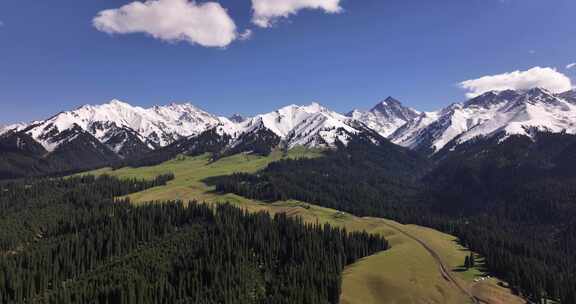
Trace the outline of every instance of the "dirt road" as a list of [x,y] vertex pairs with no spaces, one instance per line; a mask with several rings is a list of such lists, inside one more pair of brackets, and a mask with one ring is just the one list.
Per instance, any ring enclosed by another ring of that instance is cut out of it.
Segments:
[[413,240],[420,244],[427,252],[431,255],[438,265],[443,278],[450,282],[459,290],[469,298],[473,302],[471,303],[479,304],[481,303],[477,298],[473,296],[469,290],[461,285],[458,280],[455,279],[449,269],[442,261],[438,253],[434,250],[427,244],[423,241],[415,236],[389,223],[382,222],[387,226],[395,230]]

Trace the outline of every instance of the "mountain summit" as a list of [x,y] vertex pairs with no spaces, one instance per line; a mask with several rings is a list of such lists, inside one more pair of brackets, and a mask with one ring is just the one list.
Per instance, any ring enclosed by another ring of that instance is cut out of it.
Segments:
[[384,137],[389,137],[392,133],[405,124],[419,116],[420,113],[414,109],[403,106],[401,102],[392,97],[388,97],[383,101],[379,103],[370,110],[366,111],[354,110],[348,114],[349,117],[362,122],[372,129],[376,131]]

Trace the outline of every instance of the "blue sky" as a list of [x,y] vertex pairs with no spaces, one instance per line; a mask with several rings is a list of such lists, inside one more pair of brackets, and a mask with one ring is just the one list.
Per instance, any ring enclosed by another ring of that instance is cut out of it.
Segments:
[[[268,28],[252,23],[252,4],[250,0],[216,0],[234,22],[238,35],[250,29],[252,36],[247,40],[237,39],[223,47],[204,46],[208,38],[194,44],[189,41],[166,41],[143,33],[111,34],[91,23],[101,10],[119,8],[134,1],[106,0],[55,0],[51,1],[3,0],[0,6],[0,124],[40,118],[84,104],[99,104],[116,97],[141,107],[178,101],[189,101],[211,112],[223,115],[239,112],[247,115],[268,111],[290,103],[302,104],[317,101],[337,111],[345,112],[353,108],[369,108],[390,94],[416,109],[431,110],[465,99],[466,91],[457,85],[462,81],[519,70],[525,71],[537,66],[555,68],[558,72],[576,81],[576,68],[566,69],[567,64],[576,62],[576,0],[326,0],[338,3],[339,12],[330,12],[325,9],[303,9],[285,18],[271,18]],[[209,1],[197,1],[196,6]]]

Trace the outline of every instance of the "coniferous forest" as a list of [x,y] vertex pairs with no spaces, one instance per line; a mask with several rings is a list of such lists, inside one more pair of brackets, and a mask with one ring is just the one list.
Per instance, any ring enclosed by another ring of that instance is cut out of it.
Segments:
[[440,165],[430,164],[415,156],[401,157],[391,149],[382,149],[360,139],[350,142],[347,147],[327,152],[325,157],[313,159],[283,160],[272,164],[256,174],[237,174],[215,178],[207,181],[216,185],[218,191],[235,193],[246,197],[268,201],[294,199],[346,211],[359,216],[374,216],[394,219],[404,223],[412,223],[435,228],[457,236],[464,245],[483,255],[490,272],[510,283],[513,291],[535,302],[553,299],[563,303],[576,303],[576,175],[574,157],[576,137],[541,133],[537,142],[522,138],[512,138],[505,144],[485,142],[471,143],[462,150],[444,158]]
[[310,224],[279,214],[272,217],[266,213],[250,213],[226,204],[214,207],[194,202],[159,202],[135,206],[126,199],[114,199],[119,196],[164,184],[174,176],[167,174],[150,181],[136,180],[119,180],[108,176],[9,182],[0,185],[0,303],[337,303],[340,295],[341,273],[344,266],[360,258],[388,248],[386,240],[381,237],[358,232],[352,233],[328,225]]

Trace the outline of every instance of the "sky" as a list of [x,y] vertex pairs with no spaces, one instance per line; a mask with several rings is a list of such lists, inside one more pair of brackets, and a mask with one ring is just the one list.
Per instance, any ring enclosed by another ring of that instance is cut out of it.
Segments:
[[488,90],[540,86],[556,91],[569,90],[576,81],[576,0],[212,0],[208,1],[168,0],[54,0],[50,1],[2,0],[0,4],[0,124],[44,118],[84,104],[100,104],[114,98],[145,107],[173,102],[190,102],[210,112],[221,115],[236,113],[247,115],[271,111],[287,104],[306,104],[315,101],[339,112],[346,112],[354,108],[367,109],[388,96],[393,96],[409,106],[426,111],[434,110],[479,94]]

